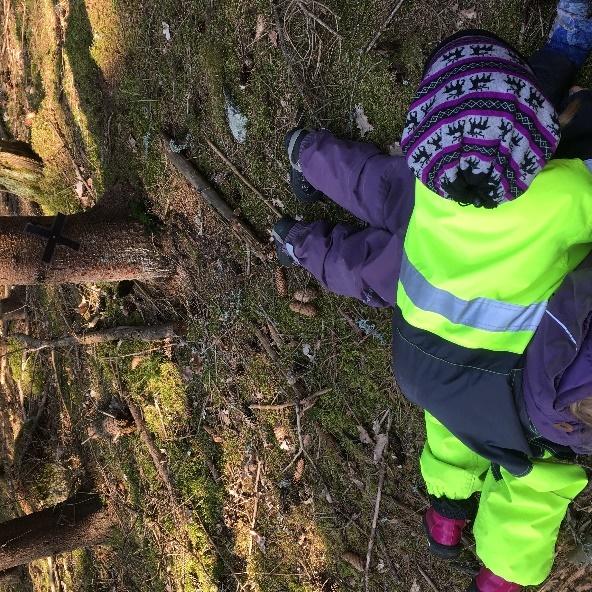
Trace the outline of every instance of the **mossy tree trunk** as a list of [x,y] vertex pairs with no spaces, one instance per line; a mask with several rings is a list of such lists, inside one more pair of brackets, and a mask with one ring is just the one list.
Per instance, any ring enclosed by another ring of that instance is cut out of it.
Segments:
[[0,573],[51,555],[97,545],[105,541],[114,525],[113,515],[102,503],[100,497],[94,494],[79,494],[56,506],[5,522],[0,525]]
[[170,251],[166,234],[160,235],[149,232],[141,223],[123,216],[108,215],[97,208],[67,217],[62,235],[81,244],[78,252],[58,243],[49,264],[42,261],[47,239],[24,231],[28,224],[50,228],[54,222],[54,217],[34,217],[30,216],[0,217],[0,285],[31,285],[36,284],[91,283],[101,281],[141,280],[146,281],[170,276],[172,271],[171,259],[164,255]]
[[40,183],[43,172],[43,164],[26,143],[4,140],[0,140],[0,188],[20,197],[36,200],[40,192]]

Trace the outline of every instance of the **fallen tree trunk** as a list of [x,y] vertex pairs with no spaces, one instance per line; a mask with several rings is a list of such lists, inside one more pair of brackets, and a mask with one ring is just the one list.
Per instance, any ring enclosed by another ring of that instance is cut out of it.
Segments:
[[0,573],[18,566],[24,565],[41,558],[81,548],[94,546],[105,541],[114,525],[113,515],[103,504],[99,496],[95,494],[80,494],[53,507],[2,523],[0,529]]
[[35,338],[25,334],[17,333],[9,337],[21,343],[27,348],[39,350],[49,348],[56,348],[77,345],[86,346],[121,340],[141,341],[148,342],[162,340],[178,336],[180,329],[179,324],[171,323],[155,326],[122,326],[101,330],[79,335],[70,335],[55,339],[43,339]]

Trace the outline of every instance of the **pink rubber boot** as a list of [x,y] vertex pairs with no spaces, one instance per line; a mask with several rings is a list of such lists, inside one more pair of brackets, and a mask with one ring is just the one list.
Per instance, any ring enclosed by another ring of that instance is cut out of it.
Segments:
[[437,556],[446,559],[452,559],[458,556],[461,550],[461,540],[464,528],[469,521],[462,519],[453,519],[447,518],[438,513],[432,506],[426,512],[423,519],[424,528],[428,538],[429,548],[432,553]]
[[468,592],[519,592],[524,588],[520,585],[509,582],[494,574],[489,569],[482,567],[479,573],[473,582]]

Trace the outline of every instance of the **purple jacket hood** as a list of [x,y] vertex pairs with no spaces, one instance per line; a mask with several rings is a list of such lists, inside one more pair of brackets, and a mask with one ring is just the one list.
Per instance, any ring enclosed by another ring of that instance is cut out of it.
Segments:
[[553,442],[570,447],[576,454],[592,454],[592,428],[585,425],[570,413],[569,406],[573,403],[592,396],[592,253],[582,262],[578,268],[568,275],[550,300],[547,310],[527,351],[523,382],[524,398],[527,412],[533,425],[543,437]]

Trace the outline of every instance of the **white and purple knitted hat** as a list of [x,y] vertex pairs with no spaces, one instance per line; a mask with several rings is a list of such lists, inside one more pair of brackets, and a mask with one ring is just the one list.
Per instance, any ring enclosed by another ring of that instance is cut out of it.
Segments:
[[521,196],[552,157],[559,143],[560,127],[555,108],[542,92],[533,72],[525,60],[508,44],[486,31],[459,33],[443,43],[430,59],[422,81],[409,111],[401,145],[410,167],[421,182],[439,195],[465,204],[491,208]]

